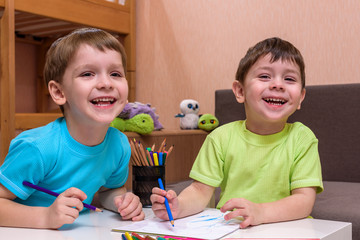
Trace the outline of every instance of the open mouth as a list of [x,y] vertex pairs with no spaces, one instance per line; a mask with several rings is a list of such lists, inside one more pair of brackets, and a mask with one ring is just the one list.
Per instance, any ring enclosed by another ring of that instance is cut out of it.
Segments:
[[115,98],[109,97],[102,97],[100,98],[96,98],[90,101],[93,104],[97,106],[105,106],[113,104],[116,100]]
[[287,101],[283,99],[277,98],[263,98],[263,100],[270,104],[275,105],[282,105],[286,103]]

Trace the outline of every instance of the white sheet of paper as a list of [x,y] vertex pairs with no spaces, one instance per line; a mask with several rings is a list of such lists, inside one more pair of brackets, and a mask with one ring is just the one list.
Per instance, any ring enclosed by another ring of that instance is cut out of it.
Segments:
[[175,225],[176,226],[172,227],[169,221],[165,221],[160,219],[155,216],[149,218],[139,222],[135,222],[129,225],[113,229],[116,231],[117,230],[132,232],[135,232],[173,236],[194,238],[209,239],[218,239],[234,231],[239,228],[240,220],[234,219],[227,221],[224,220],[224,213],[217,209],[206,209],[202,212],[185,218],[175,220]]

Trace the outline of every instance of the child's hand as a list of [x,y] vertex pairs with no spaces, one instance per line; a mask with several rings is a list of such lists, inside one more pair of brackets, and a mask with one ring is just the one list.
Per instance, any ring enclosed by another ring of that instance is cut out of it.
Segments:
[[126,220],[130,219],[133,221],[139,221],[144,219],[145,218],[145,214],[142,210],[142,205],[140,201],[139,197],[130,192],[127,192],[123,194],[115,197],[114,199],[114,203],[116,207],[122,218]]
[[82,201],[86,199],[87,197],[85,193],[79,189],[73,187],[68,189],[57,197],[53,204],[50,207],[46,208],[46,217],[44,218],[45,222],[46,228],[56,229],[59,228],[65,224],[72,224],[79,215],[79,212],[83,209],[83,205]]
[[155,186],[152,190],[152,194],[150,197],[150,199],[152,203],[152,209],[155,215],[161,219],[165,220],[169,220],[168,214],[164,203],[165,201],[165,197],[168,199],[169,205],[174,219],[176,219],[179,214],[179,202],[177,196],[177,195],[173,190],[169,190],[167,193],[166,191],[156,187]]
[[251,225],[258,225],[262,223],[262,217],[261,204],[254,203],[246,199],[242,198],[233,198],[226,202],[221,208],[221,212],[231,211],[231,212],[225,215],[224,218],[225,220],[229,220],[236,217],[241,216],[245,219],[241,222],[240,225],[241,228],[245,228]]

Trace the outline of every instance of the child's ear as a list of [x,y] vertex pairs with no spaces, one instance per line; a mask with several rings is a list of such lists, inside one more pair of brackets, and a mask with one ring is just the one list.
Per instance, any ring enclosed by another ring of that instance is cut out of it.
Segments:
[[301,92],[301,94],[299,104],[297,108],[297,110],[300,110],[301,108],[301,104],[303,101],[305,97],[306,93],[306,91],[304,87]]
[[237,102],[242,103],[244,103],[245,99],[244,93],[244,89],[242,85],[239,81],[234,81],[232,87],[233,92],[237,101]]
[[64,105],[66,102],[66,98],[62,90],[60,83],[57,82],[53,80],[50,80],[48,84],[48,89],[51,96],[54,102],[58,105]]

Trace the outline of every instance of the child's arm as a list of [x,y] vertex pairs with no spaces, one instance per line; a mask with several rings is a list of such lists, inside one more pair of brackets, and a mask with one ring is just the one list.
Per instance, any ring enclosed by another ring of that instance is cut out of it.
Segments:
[[224,204],[221,209],[222,212],[233,211],[225,215],[225,220],[227,220],[240,216],[244,217],[244,221],[240,225],[241,229],[251,225],[258,225],[264,223],[278,222],[298,219],[308,217],[312,210],[316,196],[316,187],[308,187],[306,188],[299,188],[292,191],[292,195],[274,202],[257,204],[241,198],[237,198],[231,199]]
[[191,185],[186,188],[180,193],[178,198],[175,192],[171,190],[167,192],[158,188],[153,188],[151,198],[152,205],[152,209],[156,216],[162,219],[168,220],[168,216],[164,202],[165,200],[164,196],[168,199],[172,214],[175,219],[180,218],[194,214],[199,212],[205,209],[211,198],[215,190],[215,188],[197,181],[194,181]]
[[12,201],[17,197],[0,183],[0,226],[35,228],[43,228],[56,229],[65,224],[71,224],[78,217],[79,213],[83,208],[82,202],[86,197],[85,193],[80,190],[75,188],[71,188],[59,195],[50,207],[33,207],[20,204]]
[[119,213],[123,219],[127,220],[131,219],[133,221],[137,221],[142,220],[146,217],[142,209],[142,205],[140,201],[139,197],[130,192],[128,192],[124,186],[119,188],[113,189],[109,189],[102,187],[99,191],[99,198],[100,202],[105,208]]

